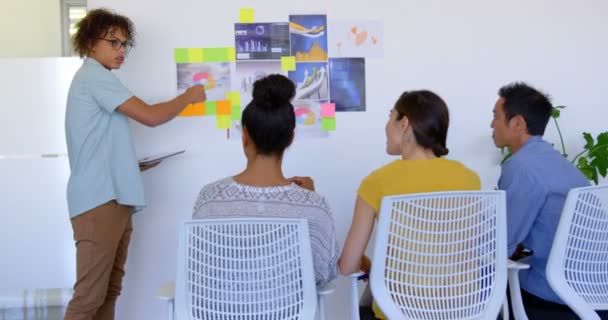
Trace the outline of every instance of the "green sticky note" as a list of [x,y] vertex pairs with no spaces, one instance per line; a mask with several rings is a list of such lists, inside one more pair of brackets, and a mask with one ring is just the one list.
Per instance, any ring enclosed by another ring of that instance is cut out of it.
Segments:
[[187,63],[189,59],[188,49],[186,48],[178,48],[174,49],[174,58],[176,63]]
[[296,61],[295,56],[285,56],[281,57],[281,69],[284,71],[295,71],[296,69]]
[[222,116],[217,116],[217,128],[220,129],[229,129],[231,126],[231,116],[229,115],[220,115]]
[[228,56],[229,48],[205,48],[203,54],[204,58],[204,62],[225,62],[230,61]]
[[216,101],[205,101],[205,115],[216,115]]
[[231,109],[231,119],[234,120],[241,120],[242,113],[241,108],[240,106],[232,106]]
[[322,130],[325,131],[335,131],[336,129],[336,119],[334,118],[322,118]]
[[189,48],[188,51],[188,62],[192,63],[203,62],[204,60],[204,54],[202,49],[200,48]]

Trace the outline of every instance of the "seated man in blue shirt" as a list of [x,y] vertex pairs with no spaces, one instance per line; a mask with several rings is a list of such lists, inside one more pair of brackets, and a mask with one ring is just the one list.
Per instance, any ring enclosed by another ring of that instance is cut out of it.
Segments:
[[495,104],[493,120],[491,126],[493,130],[493,139],[497,147],[509,147],[514,154],[503,164],[498,186],[499,190],[505,190],[507,195],[507,218],[508,252],[516,259],[522,256],[522,249],[528,249],[530,255],[525,262],[530,264],[530,269],[520,271],[520,279],[524,304],[530,318],[534,318],[533,309],[560,310],[571,313],[547,282],[546,265],[568,191],[575,187],[587,186],[589,182],[579,170],[542,138],[553,108],[547,96],[523,83],[513,83],[501,88],[498,93],[500,97]]

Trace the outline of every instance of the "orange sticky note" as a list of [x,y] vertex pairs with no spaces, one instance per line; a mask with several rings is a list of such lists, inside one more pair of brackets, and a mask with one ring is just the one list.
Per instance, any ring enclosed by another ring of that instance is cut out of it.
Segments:
[[254,9],[252,8],[242,8],[240,9],[239,18],[239,22],[242,23],[253,23],[254,21]]
[[295,71],[296,69],[296,61],[295,56],[285,56],[281,57],[281,69],[284,71]]
[[219,100],[221,101],[216,101],[216,113],[218,116],[221,115],[226,115],[230,116],[231,115],[231,111],[230,106],[231,108],[231,104],[230,100]]
[[190,104],[178,115],[181,116],[204,116],[205,114],[205,104],[204,102],[200,102],[195,104]]

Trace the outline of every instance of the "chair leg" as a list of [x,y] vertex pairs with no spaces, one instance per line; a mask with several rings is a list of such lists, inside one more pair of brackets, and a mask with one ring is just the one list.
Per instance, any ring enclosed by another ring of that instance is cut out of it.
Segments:
[[325,320],[326,316],[325,311],[324,296],[319,296],[318,299],[318,303],[319,319],[321,320]]
[[174,300],[170,300],[168,301],[167,302],[167,313],[166,318],[169,320],[174,320],[175,316],[174,309]]
[[351,296],[350,301],[351,299],[351,320],[360,320],[359,311],[359,304],[358,281],[356,276],[351,276],[351,288],[350,292]]
[[508,299],[505,295],[505,299],[503,303],[501,311],[501,315],[503,320],[509,320],[510,314],[508,300]]
[[518,273],[519,270],[515,269],[516,270],[509,270],[508,273],[509,287],[512,307],[514,315],[513,315],[515,320],[528,320],[528,318],[524,308],[522,299]]

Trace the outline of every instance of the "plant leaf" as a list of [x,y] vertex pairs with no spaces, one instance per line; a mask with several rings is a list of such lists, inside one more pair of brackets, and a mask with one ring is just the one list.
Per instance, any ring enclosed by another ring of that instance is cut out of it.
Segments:
[[601,163],[608,161],[608,132],[605,132],[598,135],[597,139],[597,143],[590,149],[586,157],[590,159],[600,159]]
[[599,134],[598,133],[597,140],[597,145],[603,145],[608,147],[608,132],[604,132]]
[[583,134],[584,140],[585,138],[586,143],[584,147],[585,149],[589,150],[593,147],[595,143],[593,137],[588,132],[584,132]]
[[512,155],[512,153],[509,148],[509,151],[502,160],[501,159],[500,165],[504,164]]
[[603,177],[605,177],[607,173],[608,169],[608,157],[598,157],[594,159],[593,159],[590,164],[595,169],[597,169],[598,173]]
[[553,108],[551,113],[551,117],[556,119],[560,117],[560,110],[556,108]]
[[594,179],[594,175],[595,171],[589,164],[586,158],[584,157],[580,157],[576,165],[579,170],[588,178],[586,179],[592,180]]

